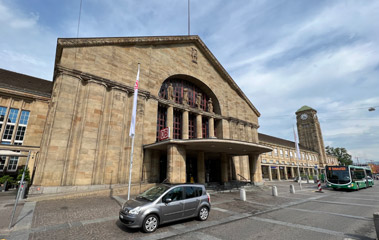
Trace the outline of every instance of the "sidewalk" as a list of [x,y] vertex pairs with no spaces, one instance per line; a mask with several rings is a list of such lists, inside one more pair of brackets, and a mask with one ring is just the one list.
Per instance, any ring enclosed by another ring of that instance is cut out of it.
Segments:
[[[34,202],[21,202],[17,210],[17,215],[14,220],[15,224],[11,231],[7,231],[10,217],[9,210],[12,211],[14,202],[11,198],[5,201],[0,196],[1,216],[5,216],[0,226],[0,239],[87,239],[112,239],[116,238],[133,239],[146,236],[138,230],[128,229],[118,222],[118,212],[122,203],[126,200],[127,195],[119,195],[117,196],[85,196],[77,198],[70,198],[46,200]],[[247,214],[256,214],[260,213],[298,202],[313,196],[321,196],[314,192],[316,184],[302,184],[304,189],[300,191],[298,183],[287,181],[281,181],[279,182],[267,182],[262,186],[251,186],[245,188],[246,192],[247,201],[244,202],[239,199],[239,190],[228,190],[221,192],[210,192],[212,205],[211,213],[208,220],[205,224],[200,222],[191,220],[185,221],[180,225],[174,224],[158,228],[157,233],[163,234],[167,234],[174,228],[183,225],[187,228],[198,228],[222,222],[232,221],[242,218]],[[271,187],[274,185],[278,187],[279,196],[274,198],[271,194]],[[289,194],[289,184],[294,184],[296,190],[296,194]]]

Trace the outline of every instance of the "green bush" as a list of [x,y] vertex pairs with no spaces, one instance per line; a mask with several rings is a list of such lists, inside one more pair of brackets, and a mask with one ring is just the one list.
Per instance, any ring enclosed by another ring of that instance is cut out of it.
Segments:
[[[30,182],[30,173],[28,168],[26,168],[25,176],[24,178],[24,182]],[[19,170],[17,178],[17,181],[21,181],[22,175],[24,171],[24,168],[23,168]]]
[[8,184],[14,184],[15,182],[14,178],[8,175],[4,175],[4,176],[0,178],[0,184],[2,184],[6,182],[7,180]]

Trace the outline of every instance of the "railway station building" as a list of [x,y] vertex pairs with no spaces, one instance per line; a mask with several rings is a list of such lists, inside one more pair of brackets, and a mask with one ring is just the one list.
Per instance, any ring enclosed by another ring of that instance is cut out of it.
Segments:
[[[133,157],[132,185],[141,187],[137,191],[152,184],[163,182],[176,183],[195,182],[207,184],[216,182],[226,184],[235,181],[250,181],[255,184],[262,184],[264,179],[284,179],[294,176],[291,158],[294,148],[289,141],[258,133],[260,113],[198,36],[172,36],[168,37],[149,37],[58,39],[53,82],[3,70],[0,81],[0,113],[2,121],[2,138],[1,149],[32,151],[32,160],[28,164],[32,174],[31,194],[52,193],[100,189],[109,186],[122,186],[128,183],[131,151],[131,139],[129,132],[138,62],[140,64],[140,75]],[[297,112],[300,144],[304,158],[301,162],[305,172],[316,165],[322,168],[327,162],[320,129],[315,109],[304,107]],[[25,164],[24,158],[1,157],[0,174],[4,174]],[[284,163],[280,159],[281,155],[287,157]],[[304,114],[309,115],[308,120],[303,119]],[[10,80],[10,74],[18,81]],[[279,171],[271,171],[275,165]]]

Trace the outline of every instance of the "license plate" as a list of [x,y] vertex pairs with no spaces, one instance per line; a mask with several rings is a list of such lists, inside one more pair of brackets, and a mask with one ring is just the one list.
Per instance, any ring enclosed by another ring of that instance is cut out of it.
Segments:
[[120,217],[122,220],[124,218],[121,214]]

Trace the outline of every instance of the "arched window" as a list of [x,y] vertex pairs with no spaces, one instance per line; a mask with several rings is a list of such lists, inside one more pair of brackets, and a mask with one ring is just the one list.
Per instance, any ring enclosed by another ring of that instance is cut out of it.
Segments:
[[166,99],[168,99],[168,89],[170,85],[173,87],[173,101],[180,104],[186,104],[183,101],[184,92],[187,90],[188,94],[188,100],[187,104],[191,107],[197,108],[196,107],[196,99],[200,94],[201,98],[200,103],[200,108],[204,111],[209,111],[207,102],[209,99],[208,95],[198,87],[192,83],[188,81],[181,79],[175,78],[171,78],[169,79],[168,79],[163,83],[159,92],[159,97]]

